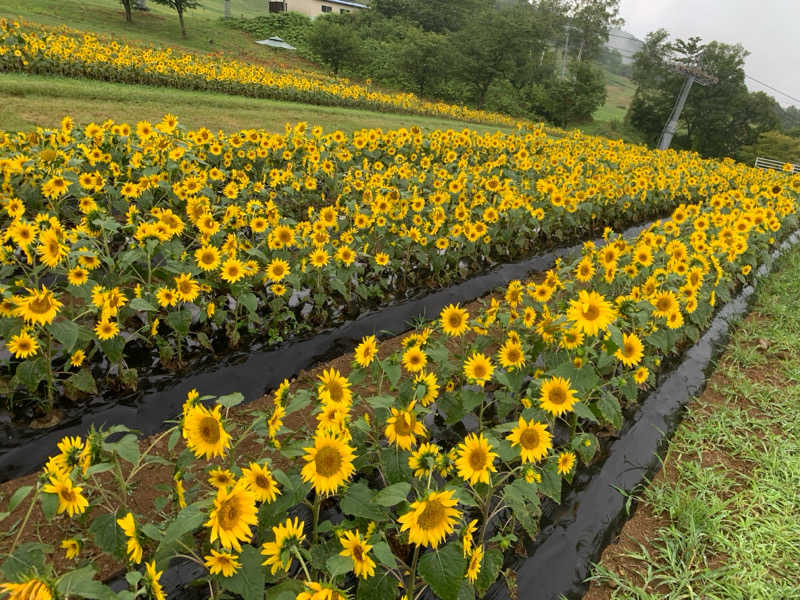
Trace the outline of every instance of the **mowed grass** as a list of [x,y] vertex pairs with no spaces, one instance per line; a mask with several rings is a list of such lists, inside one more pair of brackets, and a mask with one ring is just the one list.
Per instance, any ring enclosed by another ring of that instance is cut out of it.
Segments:
[[640,599],[800,599],[800,479],[800,254],[800,250],[793,250],[762,285],[753,312],[734,333],[730,346],[720,361],[710,389],[692,406],[670,445],[666,465],[677,473],[643,492],[643,509],[658,517],[663,523],[641,551],[622,555],[637,568],[620,573],[600,565],[593,578],[612,586],[611,598]]
[[117,122],[135,123],[142,120],[157,122],[166,113],[176,114],[183,125],[189,128],[207,127],[213,131],[220,129],[227,132],[249,128],[260,128],[275,132],[283,132],[285,123],[303,121],[323,127],[325,131],[341,130],[347,133],[364,128],[392,129],[416,125],[427,132],[436,129],[465,129],[512,132],[511,128],[482,125],[429,117],[258,99],[207,92],[179,90],[174,89],[12,73],[0,73],[0,130],[12,131],[58,126],[64,115],[71,115],[79,124],[98,123],[110,118]]
[[612,73],[606,70],[605,72],[606,80],[606,99],[605,104],[596,110],[593,114],[593,118],[597,121],[617,121],[622,122],[631,103],[635,90],[635,85],[632,80],[626,77]]
[[[148,11],[133,10],[132,23],[126,23],[121,0],[1,0],[0,5],[0,16],[54,27],[64,25],[74,29],[108,35],[121,42],[130,42],[173,47],[196,51],[223,51],[236,58],[252,60],[270,65],[320,70],[318,66],[297,56],[294,52],[273,49],[255,44],[253,38],[246,33],[229,27],[223,22],[224,0],[203,0],[200,8],[188,11],[183,15],[188,37],[182,38],[176,12],[151,0],[147,1]],[[231,0],[231,14],[235,17],[243,16],[252,17],[267,14],[266,0]]]

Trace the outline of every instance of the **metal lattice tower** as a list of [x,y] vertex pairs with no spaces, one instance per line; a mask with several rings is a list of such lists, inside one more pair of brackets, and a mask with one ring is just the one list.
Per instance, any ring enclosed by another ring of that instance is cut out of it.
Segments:
[[663,129],[658,145],[658,149],[665,150],[669,148],[673,137],[677,130],[679,116],[682,111],[689,93],[692,84],[696,82],[700,85],[704,86],[718,83],[718,78],[704,71],[698,66],[679,63],[673,63],[669,66],[675,71],[684,74],[686,78],[668,120]]

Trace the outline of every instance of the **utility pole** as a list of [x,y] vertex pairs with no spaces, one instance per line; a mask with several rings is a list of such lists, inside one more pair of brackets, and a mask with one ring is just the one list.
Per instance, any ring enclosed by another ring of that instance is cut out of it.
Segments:
[[683,73],[686,77],[680,92],[662,132],[657,149],[664,150],[669,148],[672,140],[677,130],[679,117],[683,109],[690,90],[694,82],[704,86],[717,83],[718,79],[712,75],[705,72],[699,67],[677,63],[673,63],[670,67],[677,72]]

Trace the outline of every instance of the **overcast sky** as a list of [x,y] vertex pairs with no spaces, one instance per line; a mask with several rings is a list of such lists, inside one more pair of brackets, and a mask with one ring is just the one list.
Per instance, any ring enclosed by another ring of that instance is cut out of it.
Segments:
[[794,97],[794,100],[762,86],[750,79],[745,79],[750,90],[770,93],[783,107],[792,104],[800,108],[800,36],[797,31],[800,24],[800,0],[620,0],[620,15],[626,22],[623,29],[643,40],[647,33],[663,28],[670,32],[672,38],[686,39],[692,36],[700,36],[705,43],[714,40],[731,44],[741,43],[750,53],[745,62],[745,74]]

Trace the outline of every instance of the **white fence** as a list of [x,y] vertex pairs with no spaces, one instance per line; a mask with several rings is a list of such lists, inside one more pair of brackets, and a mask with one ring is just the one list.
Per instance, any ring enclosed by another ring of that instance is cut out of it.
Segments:
[[792,170],[787,172],[796,173],[800,172],[800,165],[792,163],[787,163],[763,157],[757,157],[755,161],[755,167],[765,169],[769,169],[783,171],[786,164],[791,165]]

